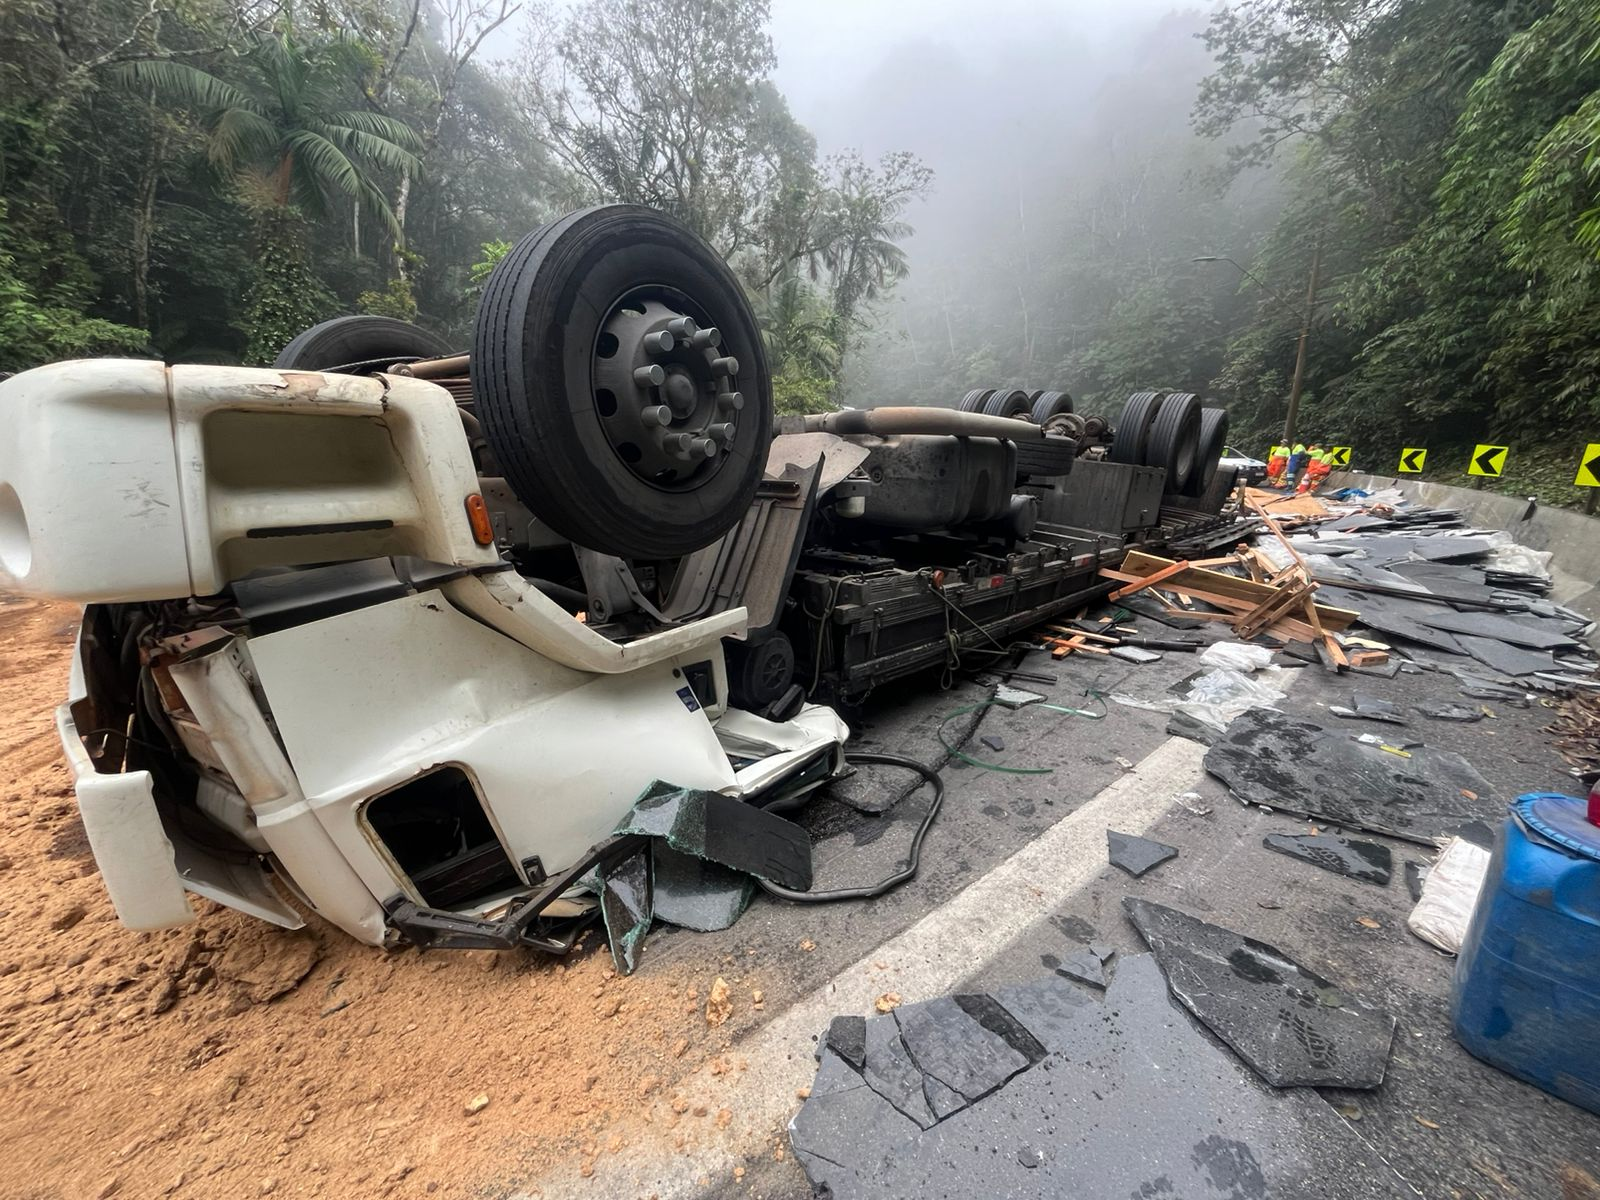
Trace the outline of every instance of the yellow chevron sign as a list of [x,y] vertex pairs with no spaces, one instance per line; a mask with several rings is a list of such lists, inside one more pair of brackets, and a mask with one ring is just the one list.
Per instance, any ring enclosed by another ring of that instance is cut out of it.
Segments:
[[1335,446],[1330,448],[1332,459],[1331,465],[1337,467],[1347,467],[1350,462],[1352,447],[1346,446]]
[[1578,486],[1591,487],[1600,487],[1600,443],[1589,443],[1582,455],[1574,483]]
[[1424,469],[1427,452],[1426,448],[1418,447],[1408,447],[1402,449],[1398,469],[1400,473],[1421,473]]
[[1478,444],[1472,454],[1467,473],[1474,476],[1501,477],[1510,447],[1504,445]]

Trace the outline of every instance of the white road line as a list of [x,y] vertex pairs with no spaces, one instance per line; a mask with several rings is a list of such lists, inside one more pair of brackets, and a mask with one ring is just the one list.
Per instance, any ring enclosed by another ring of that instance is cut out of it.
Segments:
[[696,1076],[691,1084],[710,1107],[728,1107],[736,1115],[730,1128],[700,1142],[688,1155],[672,1152],[660,1130],[629,1141],[643,1151],[642,1142],[655,1143],[650,1151],[602,1157],[594,1180],[580,1180],[566,1162],[539,1184],[544,1196],[651,1196],[664,1200],[701,1195],[700,1175],[724,1181],[751,1150],[770,1146],[797,1106],[796,1090],[809,1084],[814,1073],[813,1040],[836,1014],[870,1014],[877,996],[895,990],[909,1003],[943,994],[1001,952],[1041,916],[1057,908],[1101,872],[1106,863],[1105,830],[1109,825],[1127,833],[1143,834],[1172,809],[1172,797],[1191,788],[1203,775],[1204,745],[1181,738],[1170,738],[1114,783],[941,906],[849,966],[807,998],[795,1004],[733,1050],[733,1057],[747,1059],[749,1069],[718,1077]]

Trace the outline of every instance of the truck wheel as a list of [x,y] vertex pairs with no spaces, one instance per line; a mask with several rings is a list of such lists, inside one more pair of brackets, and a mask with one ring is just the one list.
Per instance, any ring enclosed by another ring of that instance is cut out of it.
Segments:
[[272,366],[279,369],[322,371],[337,373],[366,374],[382,371],[393,363],[444,356],[452,352],[450,345],[438,336],[415,325],[393,318],[370,315],[341,316],[318,324],[294,337],[276,357]]
[[1051,418],[1073,413],[1073,399],[1068,393],[1057,391],[1045,391],[1034,395],[1031,408],[1031,418],[1034,423],[1046,428]]
[[769,636],[754,642],[730,644],[728,649],[729,699],[735,706],[752,711],[763,708],[780,698],[793,683],[795,671],[795,654],[789,638],[781,632],[774,632]]
[[987,402],[995,393],[995,389],[974,389],[965,394],[958,407],[960,411],[976,413],[983,413]]
[[1224,408],[1206,407],[1201,409],[1197,458],[1194,471],[1184,492],[1186,496],[1197,498],[1205,494],[1213,482],[1226,446],[1229,429],[1229,416]]
[[740,285],[717,253],[687,227],[651,209],[613,204],[573,213],[528,235],[495,267],[477,314],[472,360],[473,391],[488,442],[517,496],[555,531],[584,547],[629,559],[680,556],[713,542],[745,515],[759,483],[772,433],[771,383],[758,327]]
[[988,415],[1025,420],[1029,420],[1031,408],[1026,391],[1001,389],[995,391],[986,402],[982,411]]
[[1166,492],[1179,493],[1187,484],[1195,467],[1200,429],[1200,406],[1197,396],[1189,393],[1170,393],[1164,400],[1151,428],[1144,456],[1145,465],[1163,468],[1166,473]]
[[1126,402],[1115,426],[1110,455],[1111,461],[1133,465],[1142,465],[1150,428],[1154,421],[1163,395],[1154,391],[1135,392]]

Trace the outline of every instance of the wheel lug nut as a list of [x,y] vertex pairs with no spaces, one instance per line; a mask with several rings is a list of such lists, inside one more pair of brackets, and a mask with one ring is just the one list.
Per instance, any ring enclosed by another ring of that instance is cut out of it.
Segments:
[[663,444],[668,451],[681,456],[687,454],[694,439],[693,435],[685,432],[667,434],[663,440]]
[[714,326],[701,329],[691,335],[690,342],[693,347],[702,349],[719,346],[721,339],[719,330]]
[[711,364],[712,374],[718,376],[735,376],[739,368],[738,360],[731,356],[715,358]]
[[672,333],[664,330],[645,335],[642,340],[644,347],[648,353],[659,356],[671,352],[675,347],[676,341]]
[[742,393],[736,391],[718,393],[716,399],[719,409],[725,412],[736,412],[742,409],[744,403]]
[[716,443],[709,438],[702,437],[692,440],[690,447],[691,457],[700,456],[698,457],[713,458],[717,453]]
[[652,364],[647,366],[636,368],[633,372],[633,380],[639,387],[659,386],[665,382],[665,369],[658,364]]
[[667,324],[667,329],[675,338],[693,339],[699,330],[697,323],[690,317],[685,316],[673,319]]
[[664,427],[670,424],[673,416],[671,408],[665,405],[649,406],[643,409],[641,415],[645,425]]
[[731,442],[736,428],[732,423],[711,424],[705,432],[712,438],[721,443],[726,444]]

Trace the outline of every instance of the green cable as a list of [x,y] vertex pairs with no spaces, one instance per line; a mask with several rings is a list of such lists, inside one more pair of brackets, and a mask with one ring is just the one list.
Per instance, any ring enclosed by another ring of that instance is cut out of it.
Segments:
[[[951,711],[942,721],[936,731],[936,736],[942,747],[952,756],[973,767],[1010,774],[1037,775],[1053,773],[1054,768],[1029,768],[1009,766],[987,762],[970,756],[950,743],[945,736],[945,727],[954,719],[997,705],[1004,705],[1002,701],[990,699]],[[1104,698],[1098,693],[1091,690],[1085,692],[1102,705],[1102,712],[1095,712],[1042,702],[1021,706],[1025,708],[1041,708],[1071,716],[1094,720],[1103,719],[1106,715]]]

